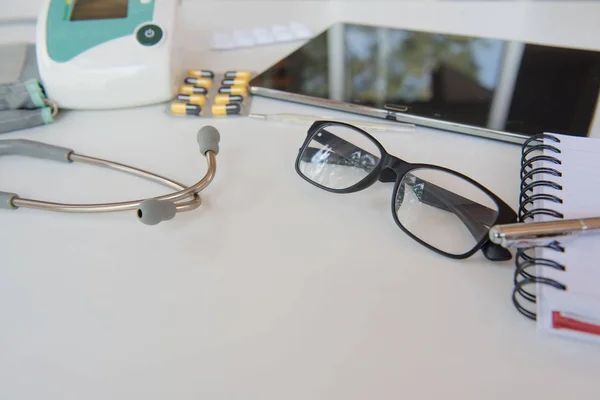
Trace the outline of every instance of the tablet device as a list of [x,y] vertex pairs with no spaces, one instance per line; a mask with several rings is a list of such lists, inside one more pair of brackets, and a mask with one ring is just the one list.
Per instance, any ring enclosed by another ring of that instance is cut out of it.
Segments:
[[521,143],[532,135],[549,132],[588,137],[594,126],[594,116],[599,114],[600,72],[600,51],[552,46],[482,37],[463,36],[339,22],[318,35],[251,80],[248,88],[252,94],[392,120],[512,142]]

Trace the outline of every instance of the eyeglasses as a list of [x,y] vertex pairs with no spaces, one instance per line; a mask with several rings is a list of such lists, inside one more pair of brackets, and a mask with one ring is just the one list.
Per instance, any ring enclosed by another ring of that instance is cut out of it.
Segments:
[[402,231],[415,240],[435,252],[454,259],[463,259],[471,256],[481,249],[487,259],[494,261],[505,261],[511,259],[511,252],[489,241],[489,230],[493,225],[516,222],[517,216],[513,209],[492,192],[474,180],[455,171],[439,166],[427,164],[412,164],[389,154],[377,140],[366,132],[349,124],[331,121],[316,121],[310,128],[296,160],[295,169],[300,176],[317,187],[335,193],[351,193],[366,189],[377,181],[384,182],[395,182],[391,203],[393,218]]

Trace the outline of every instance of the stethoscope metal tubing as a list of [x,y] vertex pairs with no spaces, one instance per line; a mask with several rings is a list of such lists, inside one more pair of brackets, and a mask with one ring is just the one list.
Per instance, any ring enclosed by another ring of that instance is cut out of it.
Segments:
[[[165,200],[176,202],[185,198],[192,198],[188,201],[176,203],[177,212],[194,210],[200,206],[201,200],[198,193],[208,186],[214,178],[216,171],[216,159],[214,151],[206,151],[208,169],[204,177],[194,185],[188,187],[180,183],[150,172],[120,163],[73,153],[69,155],[70,161],[96,165],[135,175],[161,184],[177,191],[173,193],[157,197],[156,200]],[[72,213],[90,213],[113,212],[137,209],[144,199],[124,202],[96,204],[77,204],[57,203],[21,198],[15,198],[11,201],[15,207],[19,207],[49,211]]]

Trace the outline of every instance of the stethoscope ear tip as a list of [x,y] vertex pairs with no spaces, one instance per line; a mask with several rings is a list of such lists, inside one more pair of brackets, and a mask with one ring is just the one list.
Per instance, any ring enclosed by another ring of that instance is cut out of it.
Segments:
[[141,202],[137,212],[138,219],[143,223],[147,225],[155,225],[164,221],[173,219],[177,211],[175,203],[168,201],[161,201],[153,198],[149,198]]
[[219,148],[220,136],[219,132],[215,127],[210,125],[201,127],[197,134],[197,140],[202,154],[205,155],[207,151],[212,151],[215,155],[218,154]]

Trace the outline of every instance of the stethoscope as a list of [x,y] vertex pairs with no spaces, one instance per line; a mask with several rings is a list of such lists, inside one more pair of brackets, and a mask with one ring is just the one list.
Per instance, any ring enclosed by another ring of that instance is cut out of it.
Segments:
[[204,126],[198,131],[197,139],[201,153],[207,158],[208,169],[204,177],[195,184],[189,187],[175,181],[141,169],[111,161],[77,154],[71,149],[30,140],[18,139],[0,140],[0,155],[19,155],[70,163],[75,162],[85,163],[108,168],[135,175],[169,187],[176,191],[170,194],[152,198],[114,203],[80,204],[55,203],[23,198],[14,193],[0,192],[0,209],[15,210],[19,208],[26,208],[50,211],[72,213],[95,213],[124,211],[137,209],[137,216],[142,223],[149,225],[154,225],[173,218],[179,212],[190,211],[198,208],[201,204],[199,193],[211,183],[216,173],[216,155],[218,154],[220,137],[218,130],[212,126]]

